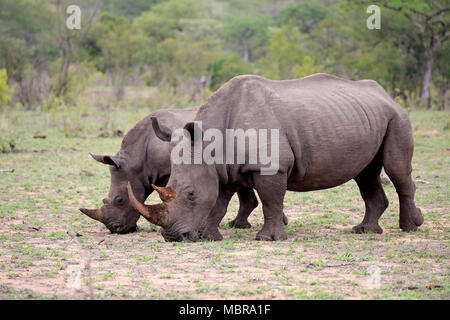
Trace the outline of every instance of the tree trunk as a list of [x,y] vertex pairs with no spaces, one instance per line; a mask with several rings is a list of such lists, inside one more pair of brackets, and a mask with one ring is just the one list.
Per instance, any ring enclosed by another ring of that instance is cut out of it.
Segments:
[[429,108],[430,107],[429,100],[429,96],[430,86],[432,75],[432,69],[434,57],[431,53],[427,55],[425,65],[425,71],[422,83],[421,96],[420,106]]
[[241,41],[243,48],[243,59],[244,63],[248,63],[249,59],[249,53],[246,39],[244,38],[242,38]]
[[432,71],[434,59],[436,52],[440,46],[442,40],[435,36],[433,44],[429,52],[426,56],[425,66],[425,70],[423,79],[422,83],[421,96],[420,107],[425,107],[430,108],[430,87],[432,76]]
[[68,39],[67,46],[69,48],[62,49],[62,60],[59,72],[58,80],[57,89],[55,93],[56,96],[59,97],[64,95],[68,82],[68,74],[69,68],[71,64],[72,59],[72,55],[71,48],[69,40]]

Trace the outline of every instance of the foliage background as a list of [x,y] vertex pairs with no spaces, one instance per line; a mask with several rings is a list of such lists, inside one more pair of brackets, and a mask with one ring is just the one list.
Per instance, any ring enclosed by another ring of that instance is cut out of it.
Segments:
[[[7,71],[7,86],[0,82],[0,105],[47,111],[64,108],[94,108],[110,113],[120,107],[133,106],[154,108],[181,107],[203,103],[212,92],[235,75],[253,73],[273,79],[285,79],[305,76],[317,72],[325,72],[351,79],[375,79],[403,106],[442,109],[448,109],[449,67],[449,1],[393,1],[283,0],[78,0],[0,0],[0,69]],[[75,3],[81,7],[81,30],[66,29],[66,7]],[[366,26],[367,8],[371,3],[381,7],[381,29],[369,30]],[[87,92],[108,89],[107,98],[83,99]],[[429,89],[425,90],[423,82],[431,55],[432,61]],[[102,126],[107,135],[112,128],[109,122]],[[135,94],[135,88],[140,92],[146,91],[145,97]],[[440,44],[430,55],[437,38]],[[424,91],[430,94],[424,100]]]

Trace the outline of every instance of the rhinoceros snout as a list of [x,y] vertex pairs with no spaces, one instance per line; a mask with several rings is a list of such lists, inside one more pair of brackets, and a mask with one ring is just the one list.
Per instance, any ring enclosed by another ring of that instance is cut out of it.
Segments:
[[111,230],[116,233],[121,233],[119,232],[123,231],[123,226],[119,225],[113,225],[112,227],[111,225]]
[[124,234],[136,232],[138,229],[138,227],[136,225],[132,226],[126,226],[118,224],[113,224],[115,225],[108,226],[108,230],[109,229],[111,233]]
[[175,235],[167,233],[163,231],[161,233],[163,237],[166,242],[195,242],[199,240],[199,237],[198,232],[186,232],[179,234]]

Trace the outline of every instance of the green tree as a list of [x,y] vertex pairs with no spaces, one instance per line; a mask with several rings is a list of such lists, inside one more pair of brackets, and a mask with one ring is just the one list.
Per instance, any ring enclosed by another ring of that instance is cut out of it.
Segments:
[[396,1],[383,1],[383,6],[389,9],[402,13],[419,32],[425,52],[424,56],[425,60],[424,72],[421,90],[421,105],[424,106],[428,103],[429,105],[430,85],[432,78],[432,70],[435,57],[443,42],[449,39],[450,35],[450,22],[448,14],[450,7],[448,1],[445,7],[433,2],[426,3],[417,0],[411,1]]
[[316,1],[312,2],[305,2],[289,4],[287,7],[280,12],[280,24],[292,24],[298,27],[302,33],[309,33],[315,25],[324,19],[327,15],[327,11],[325,7],[321,4]]
[[72,0],[51,0],[53,15],[56,19],[54,30],[54,35],[57,40],[59,59],[59,66],[56,78],[57,80],[52,90],[56,97],[60,97],[64,96],[69,80],[69,70],[80,47],[88,33],[99,10],[99,3],[92,0],[84,2],[83,11],[83,26],[80,30],[67,28],[66,23],[67,15],[66,10],[68,6],[72,4]]
[[302,44],[305,40],[306,36],[301,34],[299,30],[292,25],[286,25],[271,30],[268,42],[264,48],[264,56],[258,60],[256,64],[260,73],[271,79],[287,79],[301,77],[318,72],[323,71],[323,67],[316,64],[313,55],[309,53]]
[[239,48],[238,50],[242,55],[244,63],[249,62],[252,58],[254,51],[260,47],[266,42],[268,34],[268,28],[273,22],[270,16],[262,14],[255,14],[251,15],[232,16],[227,19],[223,30],[225,38],[230,41]]
[[38,93],[43,91],[44,82],[35,70],[41,69],[46,59],[51,58],[51,52],[54,47],[52,38],[47,36],[51,32],[52,22],[48,17],[52,14],[46,3],[22,0],[0,0],[0,68],[6,69],[8,77],[8,86],[15,88],[14,98],[16,98],[24,105],[30,107],[39,100]]
[[132,19],[138,16],[144,12],[150,10],[151,7],[163,1],[164,0],[103,0],[103,10],[115,14],[113,15],[124,16],[128,18],[128,19]]
[[163,41],[167,38],[175,37],[177,33],[183,31],[183,22],[187,19],[197,19],[207,17],[208,10],[202,1],[192,0],[170,0],[158,4],[152,7],[150,11],[145,12],[134,20],[134,24],[147,36],[153,39],[157,42]]
[[116,16],[110,13],[105,12],[100,15],[99,20],[92,28],[90,32],[89,39],[95,43],[95,47],[100,49],[102,55],[98,55],[95,60],[98,69],[108,74],[114,89],[115,103],[119,102],[123,96],[126,84],[135,67],[143,60],[143,52],[145,49],[145,39],[138,29],[132,26],[130,22],[123,16]]
[[134,21],[133,25],[145,35],[148,43],[145,55],[145,61],[152,69],[145,74],[146,83],[154,84],[160,87],[167,85],[175,93],[180,93],[178,88],[185,85],[192,88],[195,92],[199,92],[199,85],[188,84],[198,82],[201,77],[209,77],[211,71],[209,67],[220,51],[221,43],[217,36],[218,32],[217,22],[212,17],[209,2],[189,0],[170,0],[156,5],[148,12],[144,13]]
[[222,57],[215,60],[212,65],[212,74],[210,86],[211,89],[214,90],[218,89],[222,84],[234,77],[238,75],[247,74],[251,74],[253,70],[249,64],[245,64],[240,56],[236,54],[232,53],[233,54],[226,54]]
[[[383,8],[390,10],[396,13],[398,17],[404,17],[416,31],[416,35],[420,41],[420,48],[417,48],[422,51],[422,58],[423,62],[422,66],[421,97],[421,106],[429,105],[430,89],[430,84],[432,83],[433,65],[437,54],[441,48],[443,43],[449,39],[450,35],[450,22],[449,18],[450,6],[448,1],[392,0],[380,0],[377,4]],[[369,1],[349,1],[347,5],[363,7],[369,5]]]
[[304,46],[307,50],[307,54],[311,55],[329,72],[350,79],[375,79],[393,95],[402,97],[405,103],[415,98],[417,89],[421,79],[422,53],[420,42],[416,34],[406,19],[390,10],[382,10],[382,20],[381,29],[369,30],[366,25],[368,14],[365,6],[355,6],[352,1],[351,6],[346,3],[327,8],[328,12],[325,18],[309,31],[311,35],[304,40]]

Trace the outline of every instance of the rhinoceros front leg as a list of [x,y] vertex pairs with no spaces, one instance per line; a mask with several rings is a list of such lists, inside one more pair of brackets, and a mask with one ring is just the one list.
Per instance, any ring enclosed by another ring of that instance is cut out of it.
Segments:
[[219,241],[223,239],[223,237],[218,229],[219,224],[225,215],[229,202],[235,191],[235,190],[223,185],[219,185],[219,194],[215,205],[211,211],[202,227],[200,229],[201,238],[206,239],[213,241]]
[[[258,205],[258,201],[253,189],[249,188],[242,188],[238,191],[239,203],[239,210],[237,216],[230,222],[227,224],[231,227],[244,229],[251,228],[251,224],[248,222],[248,218],[251,213]],[[284,225],[288,225],[288,219],[283,213],[283,221]]]
[[283,228],[284,224],[283,202],[287,187],[286,183],[287,179],[285,174],[267,175],[261,175],[258,173],[253,176],[255,187],[261,200],[263,208],[264,222],[263,228],[256,234],[256,240],[286,240],[287,236]]

